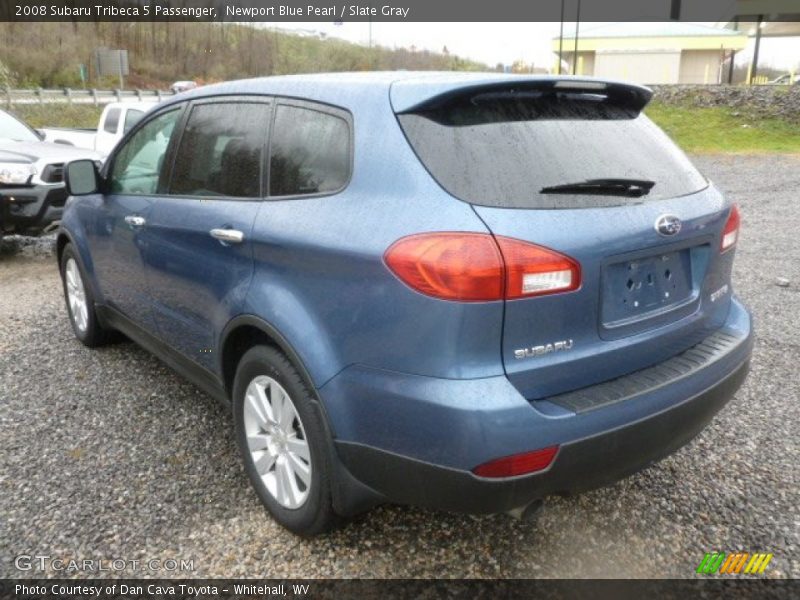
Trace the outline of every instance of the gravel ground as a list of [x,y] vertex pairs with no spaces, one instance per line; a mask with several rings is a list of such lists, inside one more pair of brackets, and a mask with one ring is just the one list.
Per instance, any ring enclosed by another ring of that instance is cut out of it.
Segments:
[[[693,443],[646,471],[607,488],[576,497],[548,499],[537,521],[521,523],[503,515],[477,518],[399,507],[381,507],[329,535],[305,542],[273,524],[250,489],[236,453],[230,417],[218,404],[128,341],[93,351],[80,346],[69,329],[55,264],[47,254],[48,241],[30,244],[19,238],[6,238],[0,255],[0,415],[3,451],[0,455],[0,576],[19,576],[12,559],[19,554],[42,554],[60,558],[193,559],[195,576],[312,577],[690,577],[706,550],[774,552],[767,574],[771,577],[800,577],[800,535],[798,443],[800,408],[797,325],[800,314],[800,245],[797,240],[800,157],[698,157],[699,166],[742,207],[743,223],[735,276],[736,288],[756,314],[758,332],[752,374],[731,403]],[[124,572],[128,575],[170,575],[163,572]],[[776,285],[777,277],[789,278],[789,288]]]

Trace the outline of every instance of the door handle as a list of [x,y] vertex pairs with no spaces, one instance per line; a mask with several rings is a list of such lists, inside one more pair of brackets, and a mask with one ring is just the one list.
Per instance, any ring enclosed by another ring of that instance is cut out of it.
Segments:
[[139,227],[143,226],[146,222],[145,218],[139,216],[133,215],[129,215],[124,217],[125,222],[130,225],[135,227]]
[[212,237],[224,243],[241,243],[244,239],[244,234],[240,230],[216,228],[209,231]]

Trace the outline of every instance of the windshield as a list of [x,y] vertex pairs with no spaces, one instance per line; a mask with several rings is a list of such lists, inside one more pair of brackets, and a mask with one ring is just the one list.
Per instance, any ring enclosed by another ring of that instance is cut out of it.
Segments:
[[[458,100],[432,110],[397,115],[402,128],[418,156],[439,184],[456,197],[473,204],[498,207],[554,209],[565,208],[588,208],[640,203],[694,193],[706,187],[707,181],[666,135],[643,114],[609,103],[604,96],[592,94],[524,95],[509,96],[482,94]],[[646,193],[622,193],[625,182],[647,182]]]
[[17,141],[41,141],[34,131],[24,123],[4,111],[0,111],[0,139],[9,139]]

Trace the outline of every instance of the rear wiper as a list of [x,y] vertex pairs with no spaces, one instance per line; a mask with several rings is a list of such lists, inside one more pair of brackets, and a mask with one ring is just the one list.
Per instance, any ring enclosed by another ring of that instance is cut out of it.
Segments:
[[611,195],[631,197],[640,197],[649,193],[656,182],[648,180],[617,178],[605,178],[603,179],[591,179],[579,182],[544,187],[538,192],[544,194],[575,194],[598,195]]

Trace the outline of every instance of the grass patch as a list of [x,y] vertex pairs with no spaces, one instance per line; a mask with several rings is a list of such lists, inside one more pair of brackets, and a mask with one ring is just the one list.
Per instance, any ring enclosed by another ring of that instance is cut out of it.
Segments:
[[101,114],[104,107],[90,104],[47,103],[49,104],[14,104],[11,112],[34,128],[49,127],[88,128],[96,128]]
[[792,123],[783,119],[760,117],[741,113],[735,116],[736,110],[719,107],[702,108],[666,105],[655,102],[645,109],[645,113],[669,135],[683,150],[693,153],[800,153],[800,123]]

